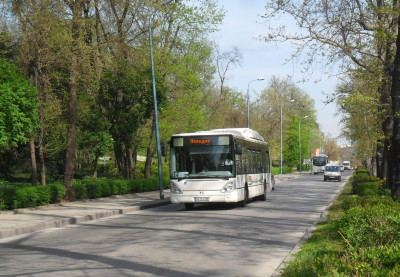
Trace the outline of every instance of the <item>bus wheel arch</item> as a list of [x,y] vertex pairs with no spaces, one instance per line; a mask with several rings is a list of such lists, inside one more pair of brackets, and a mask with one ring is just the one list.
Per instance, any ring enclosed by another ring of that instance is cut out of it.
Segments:
[[244,208],[245,206],[246,208],[247,204],[249,198],[249,194],[247,182],[244,187],[244,198],[243,200],[239,202],[239,206]]
[[194,208],[194,203],[184,203],[185,209],[188,210],[193,210]]
[[264,181],[263,188],[263,193],[260,197],[260,198],[262,201],[266,201],[267,199],[267,185],[266,181]]

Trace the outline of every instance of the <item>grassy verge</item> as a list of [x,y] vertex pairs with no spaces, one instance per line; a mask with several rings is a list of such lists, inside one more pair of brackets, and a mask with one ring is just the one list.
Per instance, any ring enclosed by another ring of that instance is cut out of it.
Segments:
[[365,171],[358,171],[349,181],[340,195],[330,208],[326,221],[319,223],[311,238],[302,246],[300,251],[286,264],[281,273],[282,277],[291,276],[400,276],[400,202],[392,199],[388,191],[383,189],[383,182],[372,176],[366,176]]

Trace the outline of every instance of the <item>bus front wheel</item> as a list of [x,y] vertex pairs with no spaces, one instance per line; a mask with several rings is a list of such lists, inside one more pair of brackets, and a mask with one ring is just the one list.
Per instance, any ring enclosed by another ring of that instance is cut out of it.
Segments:
[[267,199],[267,186],[265,182],[264,183],[264,184],[263,188],[264,186],[263,190],[264,188],[263,196],[262,194],[260,198],[262,201],[266,201]]
[[185,204],[185,209],[188,210],[193,210],[194,208],[194,203],[185,203],[184,206]]
[[240,203],[240,207],[244,207],[243,208],[247,206],[248,198],[248,189],[246,185],[244,193],[244,198]]

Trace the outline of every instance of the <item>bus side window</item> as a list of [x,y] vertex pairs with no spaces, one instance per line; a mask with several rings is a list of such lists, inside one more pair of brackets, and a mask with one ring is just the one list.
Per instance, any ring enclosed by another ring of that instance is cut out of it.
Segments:
[[251,149],[248,149],[247,151],[246,166],[246,170],[245,168],[246,173],[252,173],[252,153]]
[[269,173],[270,173],[270,160],[269,153],[267,150],[266,155],[266,164],[265,162],[266,166],[266,172]]
[[256,153],[257,159],[257,173],[262,173],[263,171],[263,166],[261,152],[259,149]]

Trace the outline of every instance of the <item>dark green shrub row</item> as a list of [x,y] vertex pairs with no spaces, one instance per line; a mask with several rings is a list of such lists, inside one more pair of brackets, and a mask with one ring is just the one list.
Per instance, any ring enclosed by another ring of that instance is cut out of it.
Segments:
[[[291,173],[293,171],[291,167],[285,166],[283,166],[282,169],[282,174]],[[271,170],[272,175],[279,175],[280,173],[280,167],[272,167]]]
[[318,259],[317,266],[317,272],[322,275],[355,276],[400,276],[400,202],[394,200],[390,195],[390,191],[383,188],[384,182],[376,177],[370,176],[367,170],[358,168],[354,176],[350,180],[353,195],[344,200],[341,205],[344,212],[343,216],[335,221],[336,229],[343,241],[341,242],[345,245],[344,250]]
[[363,166],[358,166],[356,169],[356,174],[362,176],[360,175],[365,176],[369,175],[369,170],[368,170]]
[[363,205],[353,207],[346,212],[342,218],[337,221],[338,227],[337,225],[338,230],[350,245],[355,248],[377,247],[394,244],[400,244],[400,203],[393,201],[390,203],[384,204],[376,202],[376,204]]
[[400,276],[400,245],[385,245],[385,246],[354,249],[354,248],[345,251],[339,255],[335,254],[325,255],[317,261],[316,272],[315,276],[354,276],[377,277]]
[[[41,206],[60,202],[66,195],[66,188],[60,183],[55,183],[44,186],[32,186],[29,184],[9,184],[3,181],[0,185],[0,210],[5,210]],[[74,199],[90,199],[137,192],[141,192],[159,190],[159,184],[158,179],[136,179],[132,180],[91,178],[79,180],[74,180],[73,187],[73,195]],[[163,183],[165,190],[170,187],[169,179],[164,179]]]
[[328,221],[321,223],[308,242],[301,248],[303,248],[282,272],[281,276],[383,276],[400,276],[400,202],[392,198],[389,190],[383,190],[383,182],[375,177],[369,176],[368,172],[362,170],[350,178],[343,194],[339,196],[339,200],[335,205],[334,215]]
[[6,185],[0,186],[0,209],[2,210],[22,208],[39,206],[46,205],[53,203],[59,203],[66,193],[66,189],[62,184],[58,183],[54,183],[46,186],[15,185]]
[[[130,180],[114,179],[88,178],[81,180],[74,180],[74,192],[73,194],[75,199],[90,199],[130,193],[139,192],[154,191],[160,188],[158,179],[134,179]],[[163,184],[165,189],[170,188],[169,179],[164,179]]]
[[350,180],[352,187],[352,193],[360,195],[361,194],[366,193],[366,189],[374,190],[377,194],[379,192],[378,191],[383,189],[383,181],[378,178],[378,177],[360,174],[356,173]]

